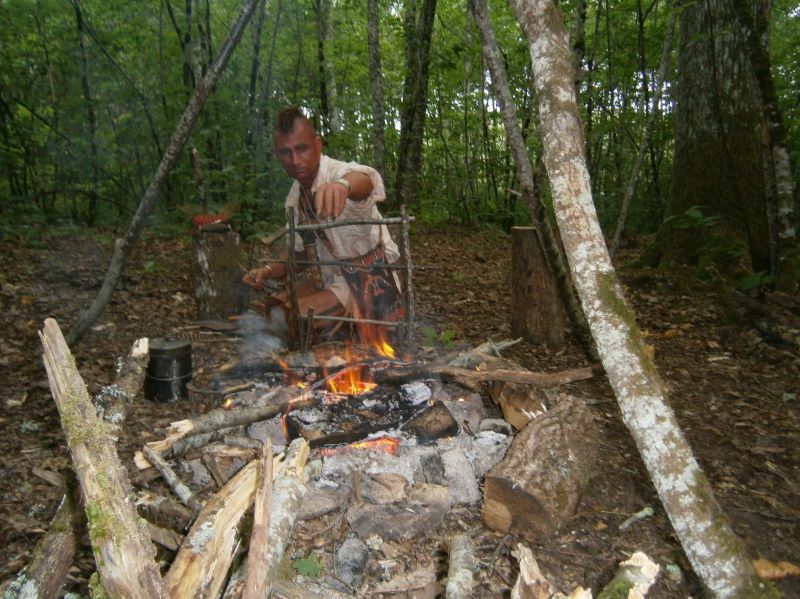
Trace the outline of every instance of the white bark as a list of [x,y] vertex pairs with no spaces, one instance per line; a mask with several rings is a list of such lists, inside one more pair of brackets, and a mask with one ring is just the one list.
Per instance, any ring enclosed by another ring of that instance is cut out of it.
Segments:
[[665,509],[695,571],[714,597],[741,597],[748,593],[757,594],[759,582],[739,540],[733,533],[713,494],[710,485],[699,467],[668,403],[666,389],[647,352],[640,332],[616,278],[593,205],[582,132],[574,90],[570,49],[561,14],[550,0],[512,0],[511,4],[529,42],[545,149],[545,162],[551,182],[557,222],[583,307],[604,366],[619,403],[624,421],[635,441]]

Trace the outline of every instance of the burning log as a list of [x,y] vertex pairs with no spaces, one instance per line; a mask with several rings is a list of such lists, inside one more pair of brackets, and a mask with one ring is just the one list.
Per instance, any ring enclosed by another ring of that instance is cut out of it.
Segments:
[[450,538],[449,549],[449,563],[448,578],[446,586],[446,599],[470,599],[473,595],[472,591],[474,584],[473,576],[476,568],[476,562],[473,544],[469,536],[465,534],[460,534]]
[[504,532],[513,532],[528,539],[549,535],[562,522],[573,514],[583,491],[588,483],[596,454],[597,432],[590,412],[582,400],[565,395],[552,407],[536,416],[516,437],[503,460],[493,467],[485,477],[484,491],[483,520],[490,528]]
[[44,351],[44,359],[52,394],[59,410],[62,424],[73,459],[85,502],[90,536],[100,577],[105,590],[113,596],[147,599],[165,596],[164,585],[154,559],[155,550],[142,527],[135,509],[129,501],[130,483],[117,455],[109,425],[98,418],[83,381],[56,321],[48,318],[40,335]]

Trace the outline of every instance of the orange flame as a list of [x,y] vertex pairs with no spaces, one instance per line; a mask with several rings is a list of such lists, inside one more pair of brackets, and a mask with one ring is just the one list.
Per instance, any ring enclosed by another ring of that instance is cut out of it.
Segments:
[[355,395],[376,389],[377,384],[369,380],[369,370],[366,368],[352,368],[345,371],[339,376],[337,376],[328,381],[327,385],[329,390],[334,393],[339,393]]
[[318,450],[318,455],[325,457],[343,453],[347,453],[362,450],[374,450],[383,452],[396,457],[399,453],[400,439],[395,437],[380,437],[363,441],[344,446],[332,448],[322,448]]

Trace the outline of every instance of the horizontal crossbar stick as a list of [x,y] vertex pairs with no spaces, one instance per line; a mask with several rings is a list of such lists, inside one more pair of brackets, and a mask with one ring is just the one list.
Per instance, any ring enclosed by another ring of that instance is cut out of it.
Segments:
[[[405,326],[404,322],[385,321],[368,319],[362,319],[347,317],[316,315],[310,317],[314,320],[325,320],[357,323],[396,327]],[[308,318],[308,315],[303,318]]]
[[295,225],[294,229],[297,231],[311,231],[346,226],[372,224],[399,224],[405,222],[412,222],[416,219],[412,216],[405,219],[401,217],[392,217],[390,218],[355,220],[331,221],[315,224]]
[[[402,264],[389,264],[383,263],[363,264],[355,264],[351,261],[343,260],[333,260],[327,261],[323,260],[317,261],[299,260],[295,260],[294,264],[300,266],[354,266],[360,268],[385,268],[393,270],[408,270],[409,266]],[[436,270],[437,267],[428,265],[426,266],[414,266],[413,270]],[[271,259],[267,262],[282,264],[287,264],[289,260]]]

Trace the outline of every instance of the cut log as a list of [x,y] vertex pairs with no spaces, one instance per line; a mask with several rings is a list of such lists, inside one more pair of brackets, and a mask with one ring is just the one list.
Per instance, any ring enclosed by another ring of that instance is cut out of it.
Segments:
[[196,293],[198,320],[219,320],[242,313],[247,307],[249,299],[249,288],[242,282],[239,265],[242,263],[243,253],[239,235],[226,224],[219,223],[201,227],[198,232],[195,250],[197,270]]
[[271,444],[268,439],[263,448],[258,476],[259,480],[255,498],[253,526],[248,554],[249,563],[254,565],[247,572],[243,595],[244,599],[261,599],[268,596],[266,577],[262,576],[261,566],[267,559],[269,547],[269,537],[268,533],[270,518],[273,473],[272,468],[273,453]]
[[559,524],[574,514],[581,495],[589,480],[597,451],[597,430],[591,414],[583,400],[569,396],[563,396],[550,409],[538,415],[515,438],[504,458],[486,474],[484,488],[483,520],[489,528],[503,532],[513,532],[529,540],[549,536]]
[[98,417],[82,379],[56,321],[48,318],[40,335],[44,350],[44,361],[52,394],[59,410],[62,424],[83,494],[93,551],[103,587],[110,595],[136,599],[151,599],[165,596],[164,584],[154,559],[156,550],[148,538],[146,529],[129,499],[131,487],[125,471],[117,455],[109,425]]
[[468,535],[460,534],[450,538],[449,549],[449,560],[448,577],[446,587],[446,599],[469,599],[473,598],[474,575],[477,564],[472,541]]
[[511,266],[512,278],[511,329],[512,335],[521,337],[533,344],[545,344],[552,349],[563,346],[568,322],[565,310],[543,246],[540,231],[535,227],[527,227],[512,227],[511,232],[512,249]]

